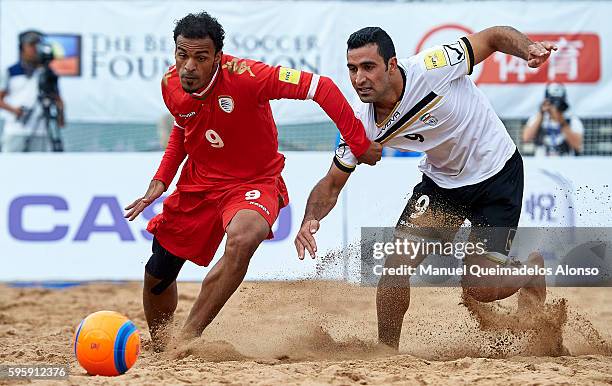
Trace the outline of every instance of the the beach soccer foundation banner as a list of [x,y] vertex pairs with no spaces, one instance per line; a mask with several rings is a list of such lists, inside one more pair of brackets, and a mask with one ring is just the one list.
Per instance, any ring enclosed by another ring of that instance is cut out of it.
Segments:
[[[133,223],[123,219],[124,207],[143,194],[160,159],[160,153],[74,154],[6,154],[0,157],[0,180],[4,183],[0,193],[0,280],[87,279],[141,279],[145,263],[150,255],[151,235],[146,232],[147,221],[162,209],[161,201],[149,207]],[[261,280],[286,280],[310,278],[347,278],[345,259],[350,258],[358,262],[362,227],[393,227],[421,176],[417,169],[418,160],[410,158],[384,158],[376,167],[361,166],[353,173],[336,206],[322,222],[316,238],[319,247],[317,259],[298,260],[293,241],[301,223],[307,198],[312,188],[328,169],[331,163],[331,153],[289,152],[284,175],[290,195],[290,205],[282,211],[274,227],[275,239],[262,243],[253,258],[246,279]],[[576,158],[525,159],[525,191],[520,225],[524,227],[612,227],[609,171],[612,167],[612,159],[580,157]],[[186,263],[180,279],[201,280],[207,271]],[[320,266],[325,264],[325,276],[320,276]],[[223,251],[223,243],[216,255],[217,260]]]
[[[523,60],[498,52],[475,68],[471,77],[489,98],[498,114],[506,118],[532,116],[543,99],[545,85],[549,82],[561,82],[567,84],[569,101],[572,111],[582,117],[612,116],[612,107],[608,97],[612,92],[612,71],[604,59],[612,56],[611,2],[457,2],[445,3],[407,2],[237,1],[207,2],[175,1],[171,2],[113,1],[36,1],[2,0],[0,4],[0,68],[5,69],[17,61],[17,35],[27,29],[35,28],[49,34],[59,58],[52,66],[61,74],[60,86],[67,104],[68,120],[92,122],[156,122],[165,111],[160,93],[160,79],[174,60],[172,31],[175,21],[189,13],[205,10],[219,19],[226,31],[224,51],[237,56],[261,60],[273,65],[283,65],[330,76],[350,99],[354,97],[346,68],[346,40],[353,31],[366,26],[381,26],[393,37],[398,57],[407,57],[433,45],[451,42],[459,37],[496,25],[510,25],[527,34],[534,40],[551,40],[560,48],[541,69],[530,69]],[[326,120],[325,115],[314,102],[274,101],[272,106],[278,123],[300,123]]]

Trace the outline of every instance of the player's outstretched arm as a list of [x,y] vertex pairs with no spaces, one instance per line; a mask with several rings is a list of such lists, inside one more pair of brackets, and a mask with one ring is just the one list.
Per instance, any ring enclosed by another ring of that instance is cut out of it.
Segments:
[[155,179],[151,181],[149,186],[144,196],[137,199],[131,204],[125,208],[128,212],[124,217],[131,221],[135,219],[144,209],[162,195],[166,188],[165,184],[161,181]]
[[322,219],[332,210],[336,203],[340,192],[351,174],[340,170],[333,162],[328,172],[315,186],[311,192],[308,199],[304,216],[301,227],[295,239],[295,245],[299,259],[303,259],[305,254],[306,249],[313,259],[316,255],[317,247],[314,235],[319,230],[319,221]]
[[172,130],[165,152],[159,167],[148,188],[144,196],[137,199],[125,208],[128,212],[125,216],[130,221],[134,220],[144,209],[162,195],[171,183],[178,170],[180,165],[186,157],[186,152],[184,146],[184,130],[175,125]]
[[557,50],[557,46],[553,43],[548,41],[536,42],[531,41],[527,36],[512,27],[506,26],[491,27],[467,37],[472,47],[474,58],[474,65],[480,63],[493,53],[497,51],[519,57],[527,61],[529,67],[536,68],[543,64],[548,58],[553,50]]
[[370,142],[366,135],[365,130],[361,121],[355,117],[354,112],[347,100],[334,82],[329,78],[325,76],[320,76],[314,96],[313,100],[318,104],[334,122],[353,153],[359,162],[374,166],[382,157],[382,145],[375,142]]
[[277,99],[311,99],[319,105],[338,128],[345,142],[360,163],[373,165],[381,159],[382,153],[382,146],[369,140],[361,121],[355,117],[354,111],[336,84],[329,77],[279,66],[273,67],[260,62],[253,62],[250,67],[244,62],[245,67],[252,68],[253,76],[249,78],[251,86],[254,87],[259,100],[266,101]]

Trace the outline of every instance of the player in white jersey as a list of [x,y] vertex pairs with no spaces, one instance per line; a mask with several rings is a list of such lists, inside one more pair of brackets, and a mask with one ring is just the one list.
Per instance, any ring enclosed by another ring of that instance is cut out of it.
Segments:
[[[419,167],[423,174],[422,181],[417,185],[395,228],[395,237],[411,240],[451,240],[466,218],[472,223],[471,237],[485,242],[486,248],[480,256],[466,256],[466,264],[477,264],[483,267],[518,266],[523,264],[508,257],[509,248],[520,217],[523,188],[523,166],[520,154],[488,100],[468,76],[476,65],[498,50],[527,60],[530,67],[540,67],[556,47],[550,42],[532,42],[523,34],[510,27],[493,27],[449,43],[431,48],[406,59],[397,59],[393,42],[387,33],[378,27],[367,27],[352,34],[348,39],[347,62],[350,79],[361,101],[355,108],[356,116],[362,120],[369,138],[391,148],[409,151],[422,151],[426,154]],[[319,221],[328,214],[357,163],[349,148],[341,141],[327,175],[314,187],[309,197],[303,222],[295,241],[299,257],[304,258],[305,248],[314,257],[317,248],[313,234],[319,229]],[[477,282],[470,275],[464,275],[462,281],[466,298],[486,302],[508,297],[520,289],[519,304],[543,304],[545,297],[544,276],[493,276]],[[378,284],[377,305],[379,339],[381,343],[398,348],[404,314],[408,309],[410,298],[409,280],[405,277],[382,275]],[[419,254],[409,258],[405,255],[393,255],[386,258],[385,267],[418,266],[427,255]],[[543,267],[543,258],[533,253],[524,265]]]

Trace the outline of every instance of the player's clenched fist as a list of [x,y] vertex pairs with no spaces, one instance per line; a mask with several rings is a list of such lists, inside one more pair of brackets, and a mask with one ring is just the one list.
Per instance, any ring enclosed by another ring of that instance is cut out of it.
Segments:
[[295,244],[299,259],[304,259],[305,249],[307,249],[312,258],[314,258],[317,250],[316,242],[313,235],[318,231],[319,227],[319,220],[308,220],[303,223],[297,235],[295,240]]
[[558,48],[554,43],[547,41],[541,42],[536,42],[528,46],[528,66],[532,68],[536,68],[542,65],[549,57],[552,51],[555,50],[555,52]]
[[129,211],[124,217],[129,219],[129,222],[133,220],[149,205],[162,195],[166,188],[164,183],[158,180],[152,180],[147,191],[143,197],[137,199],[131,204],[124,209]]
[[364,163],[370,165],[374,165],[381,159],[382,155],[382,145],[377,142],[371,142],[369,148],[361,156],[357,157],[359,163]]

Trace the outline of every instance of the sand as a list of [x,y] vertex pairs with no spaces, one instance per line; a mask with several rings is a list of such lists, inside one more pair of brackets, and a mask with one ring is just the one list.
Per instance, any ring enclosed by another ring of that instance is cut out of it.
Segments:
[[[405,321],[399,355],[376,346],[375,290],[344,283],[320,282],[245,282],[200,339],[162,353],[152,352],[142,309],[140,283],[97,283],[60,290],[0,286],[0,362],[4,364],[69,364],[71,375],[67,381],[36,381],[36,384],[107,385],[244,384],[334,384],[338,385],[421,384],[451,385],[462,384],[612,384],[612,288],[553,288],[549,290],[547,306],[537,318],[515,316],[516,297],[481,308],[474,317],[461,302],[460,290],[455,288],[413,288],[411,306]],[[143,351],[136,365],[123,376],[110,378],[89,376],[77,363],[71,351],[71,340],[76,326],[85,315],[102,309],[115,310],[127,315],[139,326],[143,340]],[[199,289],[198,283],[180,283],[177,324],[184,319]],[[16,384],[1,379],[0,384]]]

